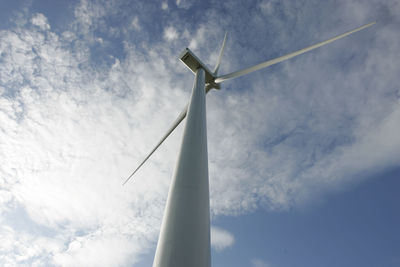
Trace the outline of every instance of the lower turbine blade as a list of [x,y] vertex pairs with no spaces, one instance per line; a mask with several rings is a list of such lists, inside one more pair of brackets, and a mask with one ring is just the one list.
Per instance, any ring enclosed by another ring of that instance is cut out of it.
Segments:
[[181,113],[180,113],[178,117],[174,122],[167,132],[161,139],[153,149],[145,158],[133,172],[124,182],[123,185],[125,185],[130,179],[139,169],[150,157],[158,148],[165,140],[175,129],[182,121],[186,116],[187,112],[188,105],[187,104]]
[[377,22],[370,23],[355,29],[322,42],[313,45],[297,51],[265,62],[258,64],[254,66],[237,71],[229,74],[223,75],[215,79],[215,83],[220,83],[224,81],[238,77],[267,67],[273,65],[291,58],[322,46],[342,38],[356,32],[364,29],[371,26]]
[[[153,149],[145,158],[133,172],[123,183],[122,185],[125,185],[131,178],[139,169],[151,156],[158,148],[167,138],[175,129],[182,121],[186,116],[187,115],[188,103],[185,107],[174,122],[167,132],[161,139]],[[206,90],[206,92],[207,94],[209,90]]]

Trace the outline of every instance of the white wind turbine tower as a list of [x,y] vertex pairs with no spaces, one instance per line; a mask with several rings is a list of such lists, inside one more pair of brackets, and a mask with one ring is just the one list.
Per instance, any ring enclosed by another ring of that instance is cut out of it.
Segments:
[[210,221],[209,198],[208,166],[205,95],[211,88],[220,89],[221,82],[238,77],[275,64],[317,48],[373,25],[375,21],[327,40],[294,52],[229,74],[218,76],[218,72],[226,41],[225,35],[216,66],[212,73],[187,47],[180,55],[180,60],[196,75],[189,103],[180,114],[168,131],[129,177],[122,184],[126,184],[129,180],[180,123],[187,116],[181,147],[169,192],[154,260],[153,267],[211,267],[210,244]]

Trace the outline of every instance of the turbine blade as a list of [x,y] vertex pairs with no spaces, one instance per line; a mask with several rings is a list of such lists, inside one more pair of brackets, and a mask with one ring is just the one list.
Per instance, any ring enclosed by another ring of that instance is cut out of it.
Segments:
[[377,22],[370,23],[350,31],[327,40],[288,54],[256,65],[251,67],[246,68],[235,72],[217,77],[215,80],[216,83],[220,83],[227,80],[242,76],[243,75],[259,70],[286,60],[296,56],[307,52],[327,44],[342,38],[356,32],[364,29],[371,26]]
[[[130,179],[139,169],[151,156],[158,148],[167,138],[183,120],[186,117],[188,108],[188,104],[187,104],[174,122],[167,132],[161,139],[153,149],[145,158],[133,172],[124,182],[122,185],[125,185]],[[207,93],[208,93],[210,89],[206,90],[205,88],[206,92]]]
[[227,32],[226,31],[222,46],[220,50],[220,51],[217,63],[214,70],[214,74],[215,76],[218,72],[221,61],[223,54],[225,46],[227,36]]
[[175,129],[182,121],[186,116],[188,107],[188,105],[186,105],[182,112],[179,115],[167,132],[161,139],[153,149],[145,158],[133,172],[124,182],[122,185],[125,185],[130,179],[139,169],[150,157],[166,139]]

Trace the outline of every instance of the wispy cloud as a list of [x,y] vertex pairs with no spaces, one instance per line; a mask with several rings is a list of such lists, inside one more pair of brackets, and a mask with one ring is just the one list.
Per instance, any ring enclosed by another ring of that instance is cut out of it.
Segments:
[[161,7],[163,10],[167,10],[168,8],[168,2],[166,1],[162,1]]
[[177,31],[174,27],[171,26],[167,27],[164,31],[164,37],[167,41],[171,41],[176,40],[179,36],[179,35]]
[[252,266],[255,267],[270,267],[272,266],[268,264],[264,261],[260,259],[253,259],[251,262]]
[[33,16],[31,20],[32,24],[37,26],[40,27],[41,30],[49,30],[50,28],[50,26],[48,22],[46,17],[42,14],[38,13]]
[[[166,106],[164,101],[170,97],[158,99],[154,89],[168,86],[168,82],[156,83],[137,75],[130,76],[135,82],[125,81],[121,75],[123,67],[131,72],[130,65],[121,66],[117,60],[109,69],[101,73],[101,77],[89,67],[90,55],[65,46],[63,38],[42,25],[39,29],[16,28],[12,31],[1,31],[2,55],[3,64],[0,68],[3,89],[1,101],[1,158],[8,160],[1,165],[2,189],[1,197],[3,216],[9,217],[17,205],[26,212],[26,222],[18,232],[13,229],[13,221],[4,223],[1,231],[4,262],[11,264],[43,265],[54,264],[65,266],[75,265],[98,266],[100,252],[103,266],[137,261],[137,253],[143,253],[143,248],[148,247],[157,234],[168,184],[163,173],[171,168],[160,162],[158,166],[158,175],[151,174],[146,180],[146,171],[139,175],[134,187],[122,187],[121,183],[132,167],[132,162],[138,161],[153,141],[142,141],[143,133],[148,131],[154,140],[167,124],[163,123],[157,125],[157,120],[141,126],[134,122],[136,116],[154,118],[152,109],[158,106]],[[30,233],[33,224],[50,229],[47,238],[40,233]],[[175,115],[180,107],[178,102],[168,110]],[[131,91],[127,84],[140,84],[140,90]],[[140,99],[155,99],[153,107],[145,104]],[[147,61],[143,61],[142,67],[152,68]],[[136,61],[135,70],[142,68],[140,63]],[[165,149],[160,151],[161,155],[169,152]],[[16,212],[17,220],[23,220]],[[32,242],[39,245],[32,248]],[[43,18],[43,14],[34,16]],[[180,94],[176,92],[170,98]]]
[[211,244],[214,249],[218,251],[225,249],[234,245],[235,241],[233,234],[223,229],[213,226],[215,227],[211,227]]

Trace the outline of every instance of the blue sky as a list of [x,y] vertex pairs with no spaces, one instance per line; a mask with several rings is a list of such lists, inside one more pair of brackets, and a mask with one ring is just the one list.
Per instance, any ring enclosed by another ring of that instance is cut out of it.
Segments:
[[123,181],[163,134],[188,101],[194,77],[178,59],[179,53],[187,46],[213,69],[224,34],[228,32],[226,48],[219,73],[225,74],[299,49],[373,21],[379,21],[374,26],[316,50],[258,72],[224,83],[220,91],[212,91],[207,96],[207,115],[212,231],[212,266],[400,266],[399,202],[400,154],[400,65],[399,4],[395,1],[184,1],[34,1],[1,1],[0,8],[0,266],[151,266],[168,189],[180,142],[182,126],[177,129],[128,185],[121,187]]

